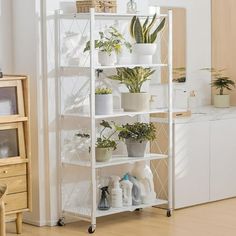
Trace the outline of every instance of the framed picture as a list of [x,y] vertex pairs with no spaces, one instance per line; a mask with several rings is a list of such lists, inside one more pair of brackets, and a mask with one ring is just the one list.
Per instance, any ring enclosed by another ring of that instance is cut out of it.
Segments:
[[16,117],[24,117],[25,115],[23,90],[22,81],[20,80],[9,80],[3,81],[5,80],[0,80],[0,120],[4,118],[15,116]]
[[0,163],[5,161],[17,159],[25,159],[26,157],[25,144],[25,140],[23,128],[23,123],[21,122],[17,122],[19,123],[0,124]]

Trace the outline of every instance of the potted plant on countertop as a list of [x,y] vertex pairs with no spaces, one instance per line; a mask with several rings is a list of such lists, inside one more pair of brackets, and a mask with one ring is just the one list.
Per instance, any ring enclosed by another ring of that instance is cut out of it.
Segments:
[[234,89],[235,87],[235,81],[231,80],[229,77],[224,75],[225,69],[217,70],[219,69],[211,68],[205,68],[201,70],[206,70],[210,72],[213,77],[213,81],[211,82],[211,86],[217,90],[219,90],[219,93],[214,95],[214,106],[218,108],[226,108],[230,107],[230,96],[229,94],[225,94],[224,91],[225,90],[231,91],[233,87]]
[[[111,122],[111,124],[108,122],[104,120],[101,120],[103,121],[99,124],[102,126],[99,136],[96,141],[96,147],[95,151],[96,159],[97,162],[105,162],[109,161],[112,157],[112,153],[117,147],[117,141],[113,139],[113,137],[118,131],[115,126],[114,122]],[[90,138],[90,135],[88,134],[81,133],[77,133],[76,136],[84,138]],[[88,149],[91,150],[91,148]]]
[[156,135],[156,129],[153,123],[143,123],[137,122],[133,124],[127,124],[120,126],[122,127],[116,128],[120,131],[118,135],[119,139],[124,140],[126,144],[128,155],[130,157],[143,157],[145,156],[145,152],[148,141],[152,141],[155,139]]
[[[104,32],[99,32],[100,39],[99,40],[95,40],[95,49],[98,49],[98,62],[103,66],[112,66],[116,64],[117,60],[117,54],[119,54],[120,53],[123,46],[127,47],[130,51],[132,47],[130,43],[126,41],[122,34],[115,28],[111,26]],[[90,50],[90,41],[88,41],[85,46],[84,51],[85,52]]]
[[108,115],[113,113],[113,100],[112,89],[108,88],[100,87],[95,89],[95,114],[98,115]]
[[150,106],[150,94],[141,91],[143,84],[150,79],[150,76],[156,71],[149,68],[137,67],[133,67],[135,68],[117,68],[117,73],[116,75],[108,76],[108,78],[113,80],[120,81],[120,83],[125,85],[128,89],[130,93],[121,93],[121,102],[122,108],[126,111],[136,112],[145,111],[149,110]]
[[165,18],[163,18],[159,25],[153,30],[152,30],[154,26],[155,26],[158,19],[156,14],[155,14],[150,22],[149,23],[149,18],[148,16],[143,24],[142,24],[139,18],[140,17],[135,16],[132,18],[130,26],[130,32],[131,36],[135,41],[136,42],[133,47],[133,52],[138,55],[137,56],[137,63],[142,64],[152,64],[152,58],[155,53],[157,48],[157,44],[155,43],[157,39],[159,32],[161,32],[165,25]]

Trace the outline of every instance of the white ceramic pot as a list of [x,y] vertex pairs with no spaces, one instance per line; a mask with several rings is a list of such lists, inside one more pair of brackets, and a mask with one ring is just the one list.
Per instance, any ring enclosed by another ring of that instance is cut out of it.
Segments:
[[95,97],[95,111],[96,115],[108,115],[113,113],[113,95],[111,94],[96,94]]
[[155,53],[157,48],[157,44],[153,43],[154,44],[149,44],[141,43],[139,44],[135,44],[133,47],[133,53],[137,55],[136,58],[136,63],[141,64],[152,64],[153,62],[153,56]]
[[111,52],[111,54],[110,54],[106,52],[99,51],[98,54],[98,61],[101,65],[102,66],[111,66],[115,65],[117,61],[117,57],[115,52]]
[[150,108],[150,94],[146,93],[122,93],[121,96],[121,105],[124,110],[124,111],[139,112],[144,111],[148,111]]
[[60,4],[60,8],[63,12],[63,14],[68,14],[75,13],[77,12],[76,7],[76,5],[74,1],[69,2],[67,1],[61,1]]
[[105,162],[109,161],[112,157],[112,149],[108,148],[97,148],[95,149],[96,161],[99,162]]
[[230,95],[214,95],[214,106],[218,108],[226,108],[230,107]]

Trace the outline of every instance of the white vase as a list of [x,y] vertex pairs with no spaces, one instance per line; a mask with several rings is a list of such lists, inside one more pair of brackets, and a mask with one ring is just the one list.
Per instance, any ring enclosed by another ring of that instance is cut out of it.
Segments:
[[124,111],[137,112],[148,111],[150,108],[150,94],[146,93],[122,93],[121,96],[121,105],[124,110]]
[[153,43],[154,44],[149,43],[145,44],[146,43],[141,43],[139,44],[135,44],[133,47],[133,53],[137,55],[136,58],[136,63],[139,64],[152,64],[153,62],[153,56],[155,53],[157,48],[157,44]]
[[230,107],[230,95],[214,95],[214,106],[218,108],[226,108]]
[[113,113],[113,95],[111,94],[96,94],[95,97],[95,111],[96,115],[108,115]]
[[111,52],[110,54],[106,52],[100,51],[98,53],[98,60],[102,67],[103,66],[111,66],[115,65],[117,61],[117,57],[115,52]]

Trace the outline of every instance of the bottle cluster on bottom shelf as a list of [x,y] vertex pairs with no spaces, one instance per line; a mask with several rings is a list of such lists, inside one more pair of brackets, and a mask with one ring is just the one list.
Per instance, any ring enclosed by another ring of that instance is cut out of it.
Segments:
[[113,176],[105,178],[101,181],[100,186],[100,198],[98,202],[98,211],[106,211],[112,209],[116,209],[135,206],[139,206],[143,204],[151,205],[155,202],[157,197],[154,188],[153,174],[150,168],[146,163],[140,162],[141,163],[136,163],[132,171],[124,175],[120,179],[120,176]]

